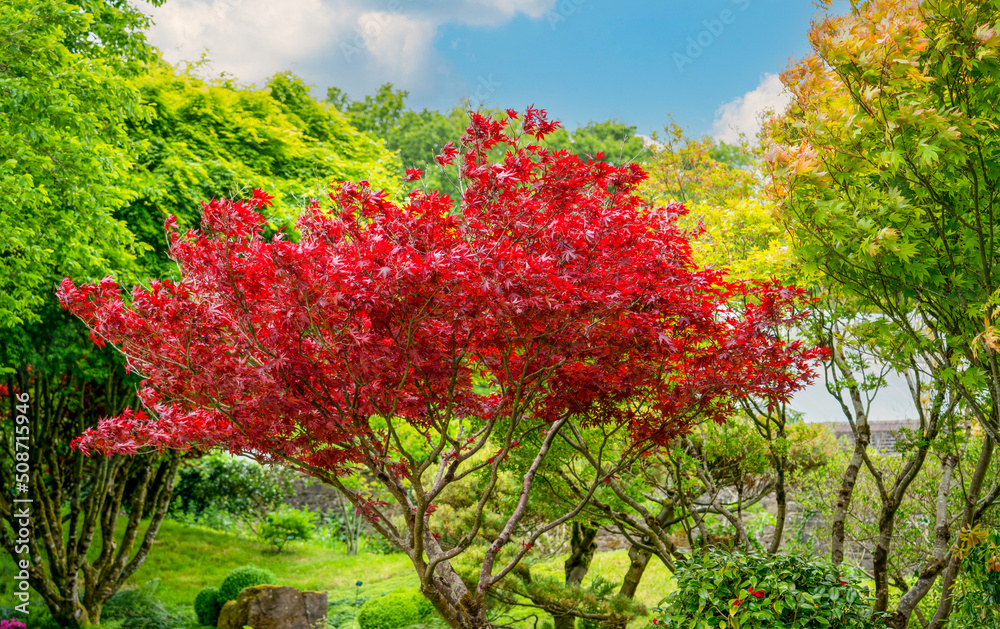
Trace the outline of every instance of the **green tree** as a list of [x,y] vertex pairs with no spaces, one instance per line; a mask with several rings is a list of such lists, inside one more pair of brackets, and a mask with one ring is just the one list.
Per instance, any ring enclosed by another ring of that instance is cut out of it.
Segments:
[[90,340],[84,327],[60,309],[53,292],[63,276],[92,280],[114,273],[119,279],[161,275],[173,270],[165,256],[164,218],[175,213],[182,222],[197,222],[202,200],[256,185],[279,193],[275,225],[304,207],[307,197],[319,197],[330,180],[369,177],[377,187],[398,187],[396,158],[348,123],[340,113],[311,99],[304,84],[290,75],[274,76],[265,90],[246,89],[229,82],[207,83],[163,65],[142,35],[148,19],[127,2],[96,0],[14,0],[0,4],[0,191],[5,199],[0,218],[5,237],[0,244],[0,367],[5,419],[0,425],[0,478],[5,489],[14,488],[18,451],[28,430],[32,468],[27,478],[37,510],[32,514],[37,533],[24,553],[10,492],[0,495],[0,543],[16,560],[30,559],[30,583],[62,626],[73,627],[99,622],[102,606],[144,562],[166,512],[179,460],[175,455],[92,458],[70,447],[70,441],[101,418],[135,406],[135,379]]
[[788,277],[791,269],[785,229],[775,217],[771,200],[765,195],[756,158],[739,148],[719,143],[708,137],[698,139],[686,137],[678,124],[669,123],[662,134],[655,133],[644,164],[650,176],[641,189],[643,196],[655,204],[683,203],[689,213],[681,221],[697,235],[691,242],[699,264],[717,268],[727,268],[734,276],[744,279],[766,279],[770,277]]
[[575,155],[583,161],[589,161],[599,155],[603,155],[602,161],[615,165],[621,165],[633,162],[644,162],[646,155],[643,139],[636,135],[636,127],[626,125],[616,121],[592,122],[569,133],[564,129],[558,130],[546,139],[544,145],[554,150],[565,150]]
[[[178,457],[171,455],[93,459],[69,448],[70,440],[103,415],[118,413],[134,398],[134,381],[107,353],[94,347],[84,328],[59,308],[53,292],[62,276],[96,279],[113,269],[124,277],[136,277],[137,259],[147,249],[114,214],[136,196],[132,166],[139,147],[129,138],[126,122],[149,115],[133,83],[155,56],[142,34],[148,19],[131,4],[98,0],[11,0],[0,5],[0,193],[5,199],[0,216],[0,358],[5,420],[0,423],[0,478],[5,491],[0,499],[0,545],[17,560],[29,561],[29,582],[62,626],[73,627],[99,621],[101,607],[144,561],[165,512]],[[30,487],[34,533],[28,543],[22,543],[12,497],[18,483]],[[16,469],[27,452],[30,472]],[[147,526],[140,536],[139,525],[145,517]]]
[[399,187],[399,161],[377,141],[356,130],[339,111],[312,98],[306,85],[290,73],[274,75],[263,90],[243,87],[230,80],[206,81],[195,76],[192,68],[179,72],[161,62],[133,82],[152,113],[149,118],[133,120],[129,135],[142,147],[137,163],[137,197],[117,213],[139,237],[157,251],[150,263],[163,267],[166,263],[166,244],[163,227],[166,216],[175,215],[183,226],[197,224],[203,199],[234,197],[253,188],[269,189],[276,198],[271,217],[276,223],[289,223],[311,199],[324,196],[331,182],[368,178],[373,186],[393,190]]
[[[1000,495],[997,479],[986,476],[1000,436],[1000,362],[995,324],[1000,274],[994,242],[1000,185],[1000,126],[995,105],[1000,87],[1000,39],[994,27],[1000,19],[1000,7],[991,2],[946,0],[877,0],[852,4],[849,14],[816,22],[810,34],[814,52],[782,75],[793,99],[788,112],[766,125],[766,152],[772,177],[770,189],[792,233],[797,256],[807,268],[821,270],[826,280],[855,296],[864,309],[892,323],[894,336],[907,342],[909,352],[929,370],[937,388],[957,397],[986,433],[962,508],[961,526],[972,527]],[[944,595],[930,626],[942,627],[952,606],[949,592],[962,562],[950,551],[926,565],[903,601],[911,605],[943,572]],[[886,586],[878,583],[877,609],[887,608]],[[899,608],[894,626],[906,626],[911,609]]]
[[138,91],[128,79],[142,72],[153,53],[141,34],[148,20],[137,8],[125,3],[100,0],[10,0],[0,4],[0,195],[4,199],[0,218],[0,327],[40,318],[38,313],[62,276],[93,278],[109,267],[125,269],[142,249],[122,222],[113,213],[135,196],[130,173],[135,147],[126,134],[125,121],[147,115]]
[[[0,365],[5,371],[1,387],[3,408],[0,423],[0,532],[0,545],[16,562],[27,561],[28,582],[63,628],[99,623],[102,607],[145,561],[166,512],[180,458],[174,453],[108,457],[95,457],[70,447],[71,441],[100,418],[120,413],[135,402],[136,377],[129,375],[109,348],[96,348],[79,322],[50,301],[39,322],[9,328],[0,335]],[[22,538],[24,504],[13,500],[30,498],[31,536]]]
[[398,152],[401,165],[398,175],[403,176],[403,169],[418,168],[424,173],[423,187],[428,190],[437,190],[452,197],[456,201],[460,199],[461,192],[453,176],[437,164],[434,158],[446,143],[453,142],[457,146],[468,124],[468,116],[464,107],[457,106],[445,113],[424,109],[418,112],[405,107],[405,99],[409,96],[407,91],[394,89],[391,83],[386,83],[375,94],[353,102],[337,87],[328,88],[327,101],[346,115],[358,130],[381,137],[387,150]]
[[[353,102],[341,89],[332,86],[327,92],[327,102],[348,116],[351,122],[358,130],[383,138],[387,149],[399,152],[402,169],[419,168],[425,173],[422,183],[425,190],[437,190],[458,200],[461,194],[455,174],[440,167],[434,159],[446,142],[454,142],[457,147],[468,126],[468,103],[456,106],[444,112],[424,109],[419,112],[406,107],[407,91],[394,89],[391,83],[386,83],[374,94]],[[570,133],[563,129],[556,130],[540,144],[552,150],[566,150],[586,162],[603,151],[605,161],[616,166],[643,159],[645,155],[643,139],[635,135],[636,127],[622,124],[616,121],[591,122]],[[496,110],[489,113],[502,116],[502,112]]]

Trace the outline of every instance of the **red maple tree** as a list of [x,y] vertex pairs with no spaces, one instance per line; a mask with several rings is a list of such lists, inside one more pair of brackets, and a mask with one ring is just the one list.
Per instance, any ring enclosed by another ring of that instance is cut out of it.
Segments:
[[[683,207],[649,208],[633,191],[646,174],[636,165],[616,167],[531,145],[557,126],[537,108],[500,119],[474,114],[459,147],[447,145],[437,160],[445,167],[458,167],[464,190],[459,208],[448,197],[416,190],[398,202],[364,182],[342,184],[330,196],[332,205],[312,204],[299,220],[295,236],[263,237],[268,196],[258,190],[246,201],[212,201],[204,206],[201,230],[180,234],[168,220],[170,251],[181,272],[180,282],[154,281],[124,297],[113,279],[80,288],[64,280],[60,300],[91,327],[94,340],[115,344],[131,368],[146,377],[140,396],[148,410],[107,419],[77,440],[78,448],[125,454],[144,448],[218,447],[290,465],[340,489],[369,520],[372,526],[411,558],[424,592],[451,627],[486,627],[485,591],[514,567],[540,535],[576,515],[603,480],[699,421],[724,419],[740,395],[784,399],[807,380],[817,351],[780,339],[774,330],[800,314],[801,292],[778,283],[729,283],[723,271],[695,268],[686,233],[675,225]],[[524,544],[507,546],[524,518],[537,469],[565,425],[618,427],[629,437],[619,459],[601,464],[579,506],[525,536]],[[528,461],[501,532],[488,542],[478,580],[470,588],[450,564],[481,532],[482,515],[513,447]],[[472,475],[483,477],[472,529],[455,545],[443,548],[434,529],[434,502],[448,486]],[[342,476],[361,472],[381,485],[396,502],[392,507],[343,485]]]

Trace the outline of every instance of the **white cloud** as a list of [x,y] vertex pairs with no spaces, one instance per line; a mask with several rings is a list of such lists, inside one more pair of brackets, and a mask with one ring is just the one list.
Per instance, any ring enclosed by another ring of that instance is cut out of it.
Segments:
[[214,69],[227,72],[246,82],[254,82],[288,68],[289,62],[315,54],[324,48],[326,34],[336,25],[338,13],[318,0],[285,0],[278,4],[271,0],[174,0],[151,10],[155,22],[149,32],[150,41],[161,49],[168,60],[173,62],[197,60],[206,51]]
[[356,97],[374,92],[384,81],[417,94],[447,91],[456,79],[433,46],[441,26],[452,23],[480,26],[498,26],[520,14],[539,20],[557,4],[555,0],[172,0],[149,10],[154,22],[149,32],[150,41],[162,50],[168,62],[197,61],[206,52],[212,71],[233,74],[240,82],[261,84],[266,78],[285,69],[300,73],[323,88],[334,84]]
[[782,112],[791,100],[777,74],[765,74],[757,88],[721,106],[716,112],[711,135],[716,139],[731,144],[738,144],[743,133],[751,142],[755,142],[757,134],[761,127],[761,117],[767,111]]
[[383,71],[383,75],[398,85],[412,85],[423,79],[433,62],[434,53],[433,44],[436,25],[430,20],[383,12],[367,12],[358,17],[358,25],[366,35],[362,40],[367,51]]

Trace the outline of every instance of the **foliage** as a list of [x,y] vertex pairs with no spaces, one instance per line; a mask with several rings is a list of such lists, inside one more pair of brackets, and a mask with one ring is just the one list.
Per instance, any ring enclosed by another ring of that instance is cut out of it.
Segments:
[[270,514],[261,524],[257,534],[260,540],[280,553],[289,541],[300,540],[308,541],[313,538],[316,525],[317,515],[306,510],[285,508]]
[[219,616],[224,602],[220,597],[220,589],[213,586],[207,586],[198,593],[194,601],[193,605],[198,621],[203,625],[215,627],[217,625]]
[[[1000,442],[1000,376],[996,322],[1000,278],[993,241],[1000,187],[1000,134],[996,106],[1000,65],[999,6],[994,2],[961,2],[957,0],[880,0],[852,4],[848,13],[816,21],[810,33],[813,52],[782,74],[792,100],[787,112],[765,124],[765,154],[770,175],[769,189],[806,273],[822,273],[827,291],[850,294],[854,310],[871,314],[885,322],[878,343],[893,350],[893,357],[914,372],[925,371],[928,385],[916,399],[924,434],[893,481],[878,477],[881,529],[873,557],[877,610],[887,609],[889,590],[887,568],[894,514],[940,427],[938,417],[957,407],[970,414],[990,440],[980,449],[983,462],[968,478],[958,526],[973,527],[1000,494],[1000,482],[984,475],[995,444]],[[940,572],[946,592],[959,569],[946,544],[952,518],[944,500],[936,515],[934,560],[921,568],[915,582],[901,600],[894,626],[904,627],[915,603],[926,595]],[[948,596],[941,599],[933,626],[937,629],[947,620]],[[845,390],[854,378],[845,372]],[[860,460],[847,470],[860,469]]]
[[124,130],[125,121],[147,115],[137,91],[129,82],[154,54],[142,35],[149,19],[132,4],[117,1],[9,0],[0,4],[0,195],[4,200],[0,222],[0,328],[38,319],[36,309],[44,305],[54,281],[67,274],[80,279],[102,277],[109,267],[128,272],[133,258],[144,250],[113,213],[135,195],[131,171],[135,150]]
[[196,519],[200,516],[209,516],[215,512],[222,512],[239,521],[263,522],[268,514],[278,508],[291,493],[294,473],[286,468],[270,465],[262,465],[253,460],[215,452],[184,465],[180,470],[176,482],[170,510],[171,517],[177,519],[183,516]]
[[357,613],[357,620],[361,629],[397,629],[417,623],[427,618],[433,611],[433,606],[416,590],[397,590],[370,600],[363,604]]
[[[171,233],[171,254],[181,270],[181,282],[153,282],[125,304],[114,281],[83,287],[64,281],[62,302],[93,327],[95,337],[122,350],[133,367],[148,377],[140,394],[157,419],[132,411],[108,420],[78,442],[84,450],[133,452],[152,447],[220,446],[283,461],[339,488],[369,519],[375,529],[410,554],[425,591],[450,624],[465,622],[463,614],[483,614],[484,591],[516,566],[546,527],[539,527],[522,545],[501,553],[524,515],[535,471],[564,426],[604,426],[607,440],[617,439],[615,457],[593,461],[588,492],[643,453],[688,428],[694,420],[725,419],[735,400],[748,394],[783,401],[809,377],[817,351],[772,333],[797,319],[801,292],[774,282],[728,282],[721,271],[696,269],[676,220],[683,207],[651,208],[633,193],[645,175],[639,166],[616,167],[523,143],[558,127],[537,109],[495,120],[474,114],[460,149],[446,145],[439,158],[445,166],[460,160],[467,185],[460,214],[445,197],[415,191],[401,204],[363,184],[345,184],[332,195],[333,207],[311,206],[298,222],[299,239],[264,238],[261,210],[271,198],[259,190],[248,200],[207,204],[201,232]],[[474,543],[476,527],[446,554],[433,536],[433,502],[450,483],[472,474],[487,479],[477,510],[481,513],[508,458],[526,466],[522,491],[505,504],[508,522],[485,553],[476,592],[468,592],[448,563]],[[396,521],[375,501],[344,486],[339,477],[364,470],[391,494],[403,516]],[[508,152],[497,162],[489,156],[502,147]]]
[[276,578],[273,572],[254,566],[250,565],[231,570],[222,582],[219,589],[219,600],[224,603],[228,601],[236,600],[240,592],[245,588],[260,585],[267,585],[276,583]]
[[[19,611],[12,607],[4,606],[0,605],[0,618],[5,618],[9,617],[14,620],[20,619],[27,627],[27,629],[64,629],[64,625],[54,620],[48,608],[43,605],[29,605],[27,615],[22,615],[24,611]],[[115,629],[113,621],[107,624],[111,629]]]
[[788,276],[789,254],[784,229],[773,215],[772,203],[764,196],[760,174],[752,157],[738,148],[716,142],[710,138],[693,139],[684,136],[681,128],[674,123],[669,123],[662,134],[653,133],[654,144],[650,148],[645,165],[651,176],[642,186],[641,193],[653,203],[683,202],[690,212],[682,224],[692,231],[694,255],[700,264],[727,269],[736,277],[763,278]]
[[618,593],[619,584],[598,575],[592,577],[588,583],[567,583],[565,579],[547,575],[529,575],[526,566],[520,566],[515,575],[521,579],[507,579],[491,592],[491,598],[502,604],[494,609],[494,614],[505,613],[514,618],[518,613],[506,611],[512,607],[528,607],[544,611],[556,618],[556,626],[566,626],[571,627],[624,626],[637,617],[647,615],[647,608],[633,597]]
[[157,255],[150,265],[160,274],[174,271],[165,256],[164,220],[173,214],[183,226],[197,224],[203,199],[226,198],[255,187],[265,187],[276,196],[269,219],[276,227],[294,218],[309,199],[324,196],[329,181],[368,179],[377,187],[398,187],[398,161],[375,140],[355,130],[338,111],[311,98],[307,84],[287,72],[268,79],[266,90],[243,87],[230,80],[205,81],[195,76],[193,67],[179,72],[160,61],[133,82],[151,112],[149,119],[133,121],[129,134],[144,147],[138,157],[138,197],[117,213],[143,241],[151,244]]
[[598,160],[614,165],[620,166],[632,163],[644,163],[648,155],[642,138],[636,135],[636,127],[623,124],[616,121],[592,122],[580,127],[570,133],[563,129],[558,129],[544,139],[542,145],[553,150],[564,150],[576,156],[582,161]]
[[386,148],[390,151],[398,151],[401,165],[398,175],[402,178],[406,169],[417,168],[424,172],[426,189],[439,191],[457,201],[461,199],[461,191],[455,180],[449,176],[436,162],[434,157],[446,143],[459,141],[468,123],[468,115],[463,107],[454,107],[446,112],[429,110],[415,111],[404,107],[408,92],[394,89],[391,83],[386,83],[374,94],[353,102],[340,90],[334,87],[328,89],[327,102],[347,116],[350,121],[358,130],[383,139]]
[[[327,90],[327,101],[345,114],[357,129],[384,139],[386,148],[392,151],[398,151],[403,170],[417,168],[424,172],[423,188],[450,195],[457,203],[461,198],[462,190],[457,179],[436,163],[435,156],[448,141],[458,143],[469,122],[469,103],[443,111],[422,110],[418,112],[406,107],[407,90],[395,90],[390,82],[381,86],[375,94],[366,96],[363,100],[351,101],[339,88],[333,87]],[[641,162],[645,156],[643,140],[636,135],[636,128],[613,121],[589,123],[569,133],[562,129],[554,129],[540,144],[552,150],[565,150],[584,161],[603,153],[602,161],[619,166],[635,161]],[[499,114],[502,112],[478,110],[479,114]]]
[[927,353],[926,363],[940,365],[938,376],[956,390],[994,441],[1000,441],[996,410],[1000,399],[979,392],[999,390],[991,329],[998,277],[991,240],[1000,179],[996,101],[1000,68],[1000,38],[992,26],[1000,19],[1000,9],[992,2],[881,0],[854,4],[848,14],[816,22],[810,34],[815,52],[786,71],[782,78],[793,96],[789,112],[767,124],[767,157],[772,179],[770,190],[794,235],[797,258],[859,296],[864,304],[885,314],[909,343]]
[[866,597],[866,590],[853,579],[842,576],[839,570],[831,566],[788,555],[750,555],[713,549],[679,563],[677,573],[678,589],[661,602],[662,607],[654,610],[654,624],[668,628],[705,629],[730,626],[736,629],[827,628],[859,629],[881,626],[871,619],[871,610]]
[[1000,530],[987,531],[977,527],[970,530],[965,530],[960,533],[959,545],[961,549],[964,573],[953,592],[954,599],[954,609],[947,626],[959,629],[971,629],[997,625],[1000,621]]
[[102,619],[110,621],[120,620],[122,629],[170,629],[174,626],[174,619],[167,608],[155,595],[158,581],[153,580],[138,588],[121,590],[108,600],[102,611]]

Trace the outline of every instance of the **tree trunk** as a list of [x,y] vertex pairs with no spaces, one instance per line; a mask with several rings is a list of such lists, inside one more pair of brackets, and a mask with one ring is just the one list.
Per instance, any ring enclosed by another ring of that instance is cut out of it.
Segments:
[[857,428],[855,432],[855,447],[850,461],[843,475],[841,485],[837,497],[831,529],[831,561],[833,565],[838,567],[842,564],[844,557],[845,521],[863,460],[864,453],[870,443],[870,429],[867,422],[867,418],[859,419],[856,423]]
[[[588,572],[591,561],[596,550],[596,536],[599,529],[575,522],[572,524],[571,545],[571,554],[564,563],[565,583],[567,587],[578,587],[582,582]],[[575,616],[562,614],[553,614],[554,629],[575,629]]]
[[[982,489],[982,484],[989,469],[995,444],[988,436],[984,441],[966,496],[962,527],[970,527],[978,521],[978,515],[977,506]],[[951,590],[958,576],[961,566],[961,561],[952,553],[942,579],[942,596],[934,616],[926,629],[942,629],[946,624],[952,610],[952,601]]]
[[49,608],[53,618],[59,625],[65,629],[80,629],[89,627],[100,622],[100,610],[98,609],[96,615],[92,615],[77,601],[66,600],[63,604],[55,608],[50,605]]
[[432,574],[428,574],[426,562],[414,563],[421,581],[421,591],[448,625],[454,629],[479,629],[489,627],[486,615],[485,595],[481,592],[470,592],[463,581],[448,562],[439,563]]
[[624,578],[619,594],[630,598],[634,598],[644,572],[652,555],[648,550],[641,549],[634,545],[629,548],[629,555],[630,563],[629,568]]
[[564,562],[565,580],[566,585],[571,586],[580,585],[589,570],[589,566],[596,551],[596,536],[598,532],[598,528],[574,522],[572,526],[571,543],[571,556]]
[[[176,453],[107,457],[89,457],[67,445],[101,416],[118,414],[134,399],[133,385],[122,369],[109,372],[106,382],[76,380],[74,376],[38,368],[29,371],[26,363],[7,378],[12,427],[16,415],[28,416],[31,440],[31,467],[28,473],[31,499],[30,510],[34,531],[27,543],[17,543],[6,531],[14,524],[12,508],[17,495],[0,494],[0,513],[6,522],[0,525],[0,544],[15,561],[29,557],[28,581],[44,601],[53,617],[64,627],[74,629],[99,623],[103,605],[144,562],[166,513],[181,456]],[[12,436],[0,421],[0,459],[13,459]],[[0,486],[13,487],[12,466],[0,464]],[[14,394],[30,394],[23,414],[14,403]],[[143,536],[138,535],[144,514],[151,520]],[[125,526],[118,526],[123,509],[130,511]]]
[[892,541],[897,507],[891,500],[883,503],[879,516],[877,541],[873,556],[873,575],[875,583],[875,595],[874,612],[884,612],[888,609],[889,587],[888,560]]
[[787,514],[787,496],[785,486],[784,462],[782,461],[777,464],[776,475],[775,497],[777,510],[775,528],[771,542],[768,548],[768,554],[774,554],[778,552],[782,540]]
[[942,476],[938,489],[935,517],[936,522],[934,551],[931,559],[923,568],[913,586],[908,589],[901,598],[894,616],[887,624],[895,629],[905,629],[918,604],[931,589],[938,576],[948,565],[948,551],[950,536],[949,518],[947,509],[949,492],[951,488],[953,471],[959,462],[956,454],[946,456],[942,464]]

